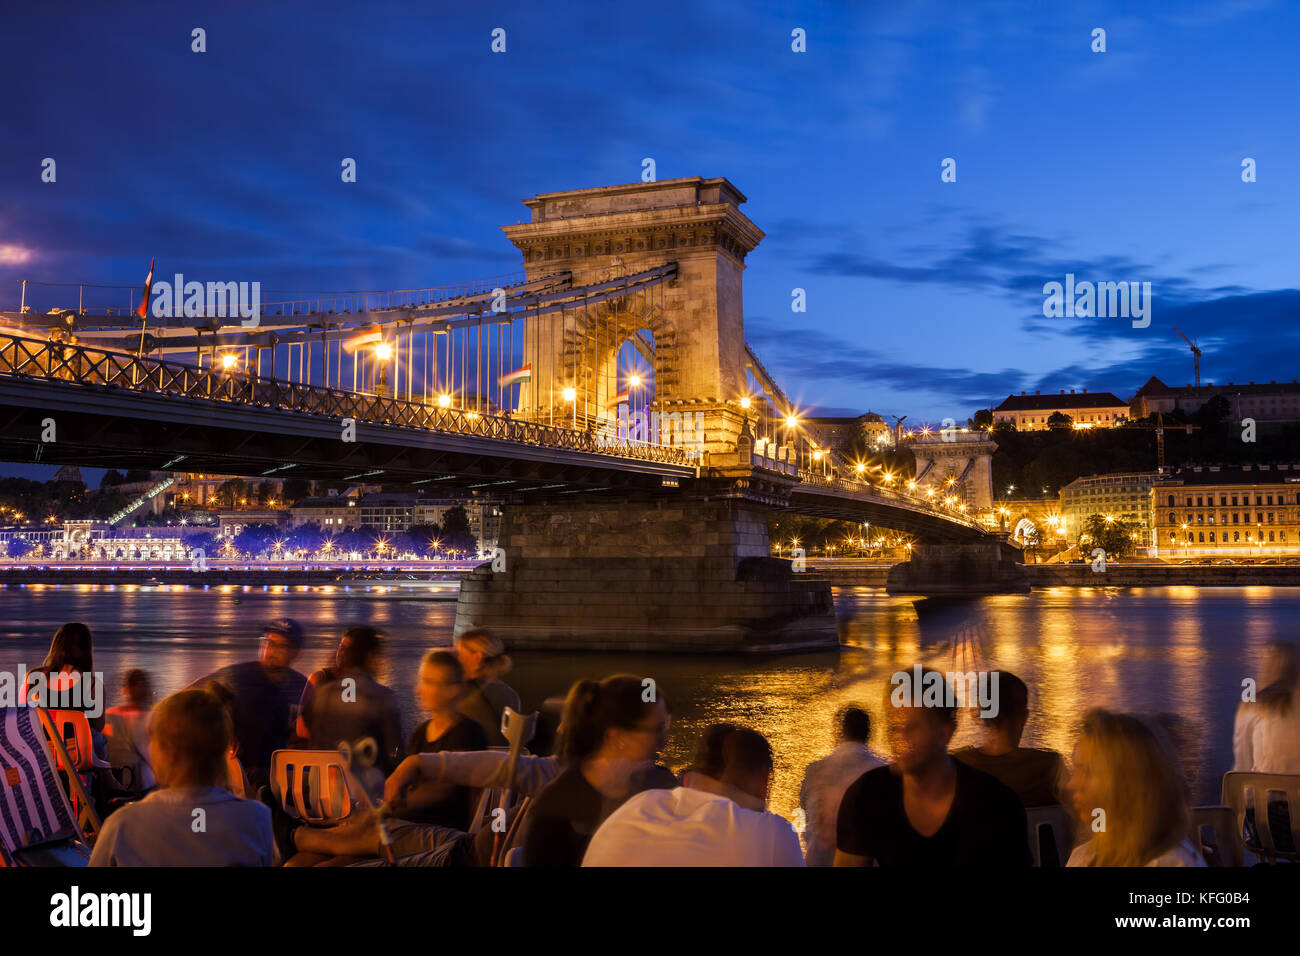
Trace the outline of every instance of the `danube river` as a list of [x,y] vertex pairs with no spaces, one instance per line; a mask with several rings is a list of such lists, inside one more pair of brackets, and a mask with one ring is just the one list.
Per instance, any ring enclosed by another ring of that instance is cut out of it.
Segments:
[[[1300,612],[1300,588],[1051,589],[942,606],[887,595],[878,588],[840,588],[834,593],[843,646],[838,652],[765,658],[527,651],[515,655],[515,669],[507,677],[529,709],[564,691],[574,679],[624,672],[653,677],[670,704],[674,720],[664,761],[675,769],[684,767],[701,726],[727,719],[753,726],[770,739],[778,762],[771,809],[789,817],[795,806],[804,766],[830,750],[833,713],[849,701],[865,704],[878,727],[889,675],[918,661],[949,671],[997,667],[1019,674],[1031,688],[1031,716],[1024,743],[1070,753],[1078,722],[1089,706],[1176,714],[1187,743],[1184,756],[1197,803],[1217,803],[1221,775],[1230,768],[1232,721],[1244,678],[1256,676],[1264,643],[1292,634]],[[160,697],[223,665],[255,656],[260,624],[284,615],[302,620],[311,639],[297,665],[304,673],[329,661],[339,634],[347,624],[376,624],[392,635],[383,680],[399,692],[407,731],[417,722],[412,686],[419,659],[428,648],[450,644],[455,602],[432,600],[415,592],[281,587],[214,588],[84,585],[0,586],[0,671],[40,665],[54,630],[65,621],[85,621],[96,639],[96,668],[105,674],[115,704],[120,675],[129,666],[150,670]],[[971,742],[976,733],[969,717],[962,715],[957,743]],[[873,729],[872,746],[885,751],[883,736]]]

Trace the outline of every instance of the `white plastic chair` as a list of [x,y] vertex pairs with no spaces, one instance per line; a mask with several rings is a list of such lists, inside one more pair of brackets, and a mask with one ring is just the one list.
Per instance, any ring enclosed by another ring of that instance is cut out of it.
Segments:
[[1072,846],[1073,825],[1068,811],[1060,804],[1042,807],[1027,808],[1028,840],[1035,867],[1061,867],[1068,860]]
[[1240,867],[1244,865],[1244,850],[1241,835],[1241,828],[1237,825],[1235,812],[1232,807],[1223,804],[1192,807],[1192,826],[1191,839],[1210,867]]
[[[1300,774],[1272,774],[1237,772],[1229,772],[1223,777],[1222,803],[1232,808],[1235,815],[1235,832],[1241,832],[1247,817],[1247,807],[1253,809],[1253,824],[1258,844],[1244,843],[1246,847],[1266,862],[1275,862],[1280,859],[1300,862]],[[1279,849],[1275,844],[1269,813],[1270,795],[1280,795],[1288,810],[1292,847]],[[1251,791],[1253,799],[1247,802],[1247,790]]]
[[362,798],[351,790],[347,765],[339,751],[309,750],[278,750],[272,753],[270,780],[272,794],[290,816],[312,825],[327,826],[339,823],[348,817]]

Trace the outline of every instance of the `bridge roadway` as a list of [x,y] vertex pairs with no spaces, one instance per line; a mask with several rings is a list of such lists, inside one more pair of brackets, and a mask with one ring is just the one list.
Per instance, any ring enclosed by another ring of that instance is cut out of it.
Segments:
[[[403,400],[238,375],[92,348],[54,344],[24,335],[0,334],[0,460],[113,468],[135,468],[264,477],[403,482],[428,489],[469,490],[522,501],[568,494],[663,495],[704,492],[713,473],[708,455],[685,448],[605,439],[597,433]],[[798,470],[792,462],[752,455],[751,467],[789,488],[789,507],[798,512],[889,527],[931,541],[980,541],[988,536],[971,518],[930,507],[927,502],[867,484]],[[343,420],[355,421],[355,441],[343,441]],[[54,441],[41,441],[52,424]]]

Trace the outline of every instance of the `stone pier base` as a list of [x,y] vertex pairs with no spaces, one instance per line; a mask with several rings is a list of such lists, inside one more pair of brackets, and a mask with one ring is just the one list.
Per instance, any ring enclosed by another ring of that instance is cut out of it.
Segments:
[[675,499],[634,502],[570,502],[506,507],[499,544],[505,551],[505,568],[493,572],[491,563],[478,567],[461,583],[455,632],[481,626],[490,628],[512,648],[728,653],[778,653],[835,648],[838,641],[829,584],[791,571],[790,562],[769,558],[766,519],[761,507],[738,501],[697,501]]
[[934,596],[1029,592],[1030,583],[1018,549],[1000,540],[971,544],[919,544],[914,547],[911,559],[890,569],[886,583],[887,593]]

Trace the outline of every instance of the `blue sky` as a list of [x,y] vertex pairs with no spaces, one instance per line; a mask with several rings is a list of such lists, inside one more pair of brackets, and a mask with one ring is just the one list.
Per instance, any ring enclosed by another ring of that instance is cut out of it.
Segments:
[[[1019,390],[1108,389],[1127,399],[1152,373],[1175,385],[1191,381],[1191,359],[1174,326],[1199,340],[1208,382],[1289,380],[1300,374],[1295,212],[1300,194],[1300,8],[1286,3],[666,3],[631,5],[579,1],[562,4],[222,4],[10,5],[0,16],[6,87],[0,106],[0,307],[16,308],[19,279],[138,284],[155,255],[162,273],[258,278],[264,289],[409,288],[514,272],[520,259],[498,228],[527,216],[519,200],[538,193],[639,180],[643,157],[655,158],[658,177],[725,176],[750,198],[744,210],[768,236],[747,261],[744,314],[749,342],[795,400],[828,410],[892,412],[919,422],[961,417]],[[1135,330],[1126,319],[1044,319],[1042,285],[1071,273],[1095,281],[1151,281],[1155,297],[1150,327]],[[339,181],[343,156],[358,159],[358,183]],[[57,159],[57,183],[40,182],[42,158]],[[207,30],[207,53],[190,52],[192,28]],[[507,53],[489,51],[493,28],[506,29]],[[807,290],[807,313],[790,312],[793,288]],[[944,157],[957,160],[957,182],[939,181]],[[1256,159],[1258,182],[1242,183],[1242,158]],[[792,29],[807,31],[807,53],[791,51]],[[1106,29],[1106,53],[1090,50],[1096,27]]]

